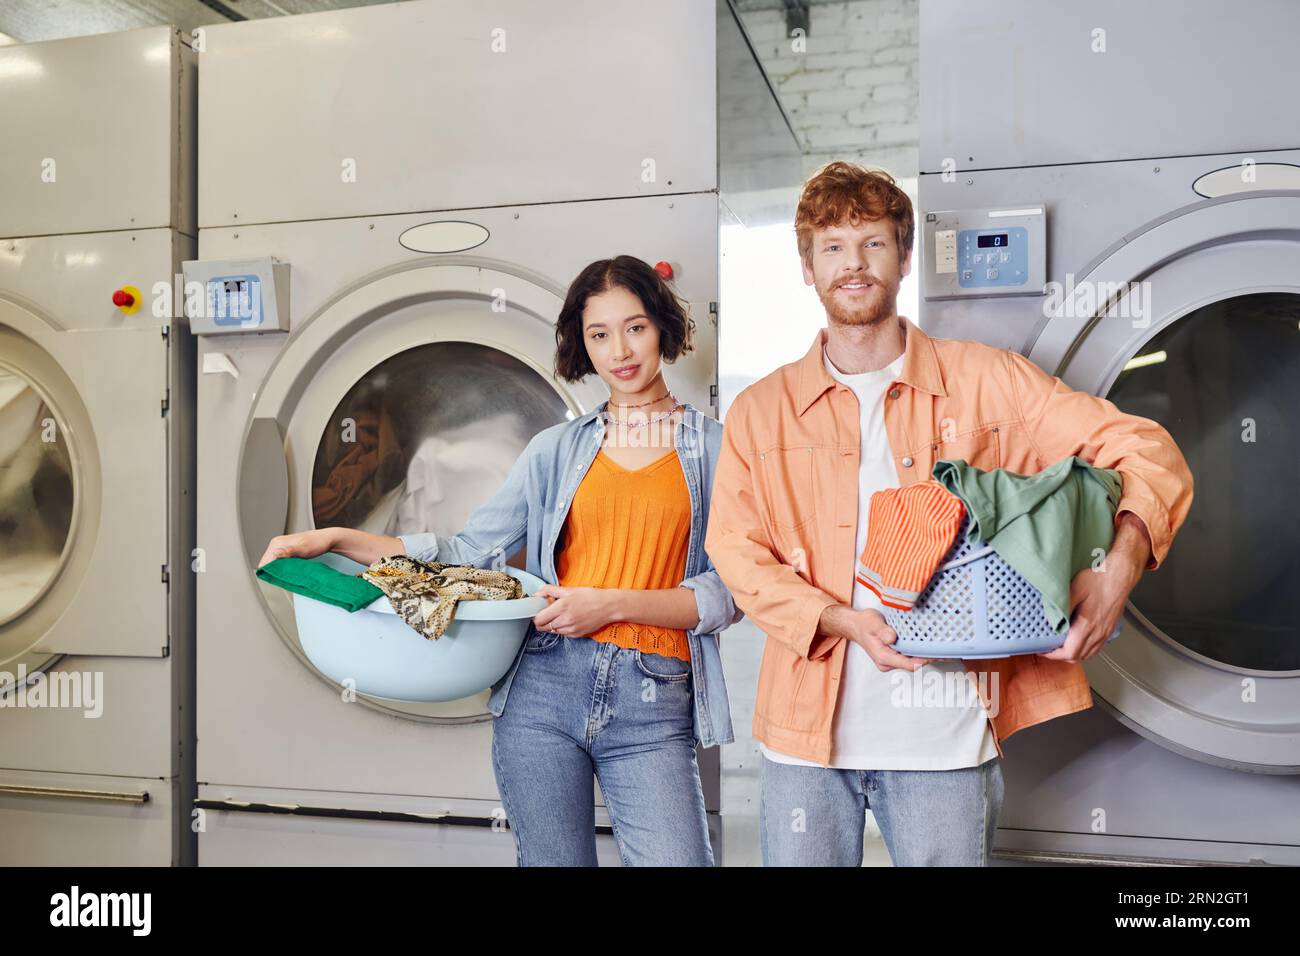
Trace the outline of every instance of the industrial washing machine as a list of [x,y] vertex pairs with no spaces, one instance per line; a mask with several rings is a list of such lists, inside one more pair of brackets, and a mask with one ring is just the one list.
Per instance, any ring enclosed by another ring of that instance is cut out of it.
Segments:
[[922,324],[931,335],[979,340],[1021,352],[1069,384],[1165,425],[1183,450],[1195,477],[1193,508],[1162,567],[1143,576],[1130,598],[1122,636],[1085,665],[1097,707],[1021,731],[1005,747],[1006,796],[995,847],[1002,860],[1128,863],[1300,863],[1300,515],[1294,488],[1300,457],[1294,425],[1300,408],[1300,125],[1293,105],[1300,75],[1292,44],[1300,29],[1300,7],[1280,0],[1255,0],[1228,17],[1210,1],[1049,5],[1015,0],[988,12],[953,2],[926,0],[921,5],[921,175],[918,223],[922,268]]
[[[697,326],[696,350],[665,370],[676,395],[706,410],[715,405],[720,222],[759,222],[800,176],[797,144],[730,5],[681,0],[657,5],[582,0],[557,8],[519,1],[470,4],[430,0],[218,26],[204,30],[200,92],[200,258],[186,265],[187,281],[226,318],[199,323],[198,502],[199,859],[201,864],[514,864],[515,845],[503,821],[490,760],[488,692],[446,705],[354,697],[311,666],[300,645],[288,594],[258,582],[252,571],[272,535],[315,527],[348,526],[384,533],[457,532],[470,512],[496,489],[533,433],[596,407],[608,394],[597,377],[570,386],[553,378],[554,324],[567,285],[588,262],[623,253],[670,265]],[[700,753],[711,832],[719,838],[717,748]],[[606,810],[597,802],[601,862],[618,862]],[[356,426],[357,442],[343,437],[344,422]]]
[[193,618],[194,344],[183,317],[174,317],[173,278],[195,252],[194,57],[185,39],[169,26],[113,34],[0,47],[0,408],[0,865],[161,865],[194,863],[196,840],[190,825],[194,793]]

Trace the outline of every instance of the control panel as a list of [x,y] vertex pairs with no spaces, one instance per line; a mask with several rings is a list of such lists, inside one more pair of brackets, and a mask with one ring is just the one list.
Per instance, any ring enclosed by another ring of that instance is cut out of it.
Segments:
[[192,333],[198,335],[289,330],[289,265],[269,257],[241,260],[193,260],[183,262],[186,291],[187,315]]
[[1038,205],[1003,209],[952,210],[924,213],[922,234],[924,270],[923,295],[928,299],[950,298],[964,296],[1041,295],[1046,280],[1045,235],[1045,207]]

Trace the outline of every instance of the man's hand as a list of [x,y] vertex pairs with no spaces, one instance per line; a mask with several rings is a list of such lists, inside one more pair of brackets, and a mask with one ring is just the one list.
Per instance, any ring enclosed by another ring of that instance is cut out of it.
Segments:
[[907,656],[890,647],[896,640],[896,633],[889,627],[882,614],[873,609],[856,610],[840,605],[833,605],[824,610],[819,621],[819,633],[845,637],[861,645],[881,672],[897,669],[914,671],[933,660]]
[[1143,573],[1150,555],[1150,542],[1143,523],[1130,512],[1122,512],[1118,518],[1116,532],[1111,548],[1098,568],[1085,568],[1072,579],[1070,591],[1071,626],[1062,647],[1042,655],[1045,659],[1078,662],[1089,659],[1102,650],[1120,617],[1129,594]]
[[587,637],[615,619],[612,615],[614,595],[613,589],[551,585],[547,584],[535,591],[533,595],[548,599],[548,605],[534,617],[533,622],[538,629],[573,637]]

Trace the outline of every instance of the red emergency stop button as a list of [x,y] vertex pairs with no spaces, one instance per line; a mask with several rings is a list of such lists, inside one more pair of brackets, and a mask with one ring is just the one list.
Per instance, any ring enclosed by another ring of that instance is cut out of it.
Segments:
[[654,268],[658,275],[665,280],[671,280],[674,276],[674,271],[672,266],[669,262],[661,260],[655,264]]
[[142,295],[139,289],[132,285],[126,285],[114,291],[112,297],[113,304],[124,314],[133,314],[140,309],[142,302]]

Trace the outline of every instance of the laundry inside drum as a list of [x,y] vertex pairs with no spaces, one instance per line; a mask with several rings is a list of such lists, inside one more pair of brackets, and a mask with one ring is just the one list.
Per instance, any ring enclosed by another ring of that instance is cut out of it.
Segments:
[[320,439],[313,470],[312,508],[315,527],[345,526],[385,535],[428,532],[449,536],[461,531],[472,512],[498,489],[534,434],[567,418],[568,409],[551,383],[535,368],[501,350],[470,342],[437,342],[408,349],[375,366],[342,397]]

